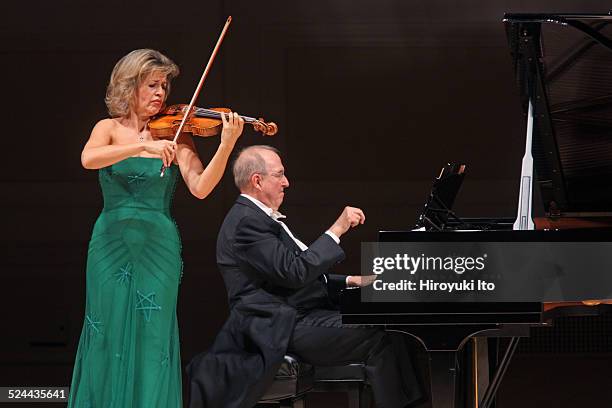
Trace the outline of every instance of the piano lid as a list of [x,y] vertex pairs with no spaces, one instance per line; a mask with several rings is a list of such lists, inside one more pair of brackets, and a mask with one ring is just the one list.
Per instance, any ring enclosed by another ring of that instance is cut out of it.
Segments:
[[545,210],[552,215],[564,213],[612,212],[612,15],[578,14],[505,14],[504,19],[516,77],[520,90],[523,109],[527,112],[529,97],[533,102],[534,114],[533,153],[536,182],[539,186]]

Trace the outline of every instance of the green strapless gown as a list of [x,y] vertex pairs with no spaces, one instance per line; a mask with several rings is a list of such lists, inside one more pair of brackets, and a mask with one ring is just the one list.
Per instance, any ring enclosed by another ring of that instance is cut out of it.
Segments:
[[176,314],[177,293],[182,271],[181,246],[177,228],[170,214],[170,207],[179,169],[174,165],[160,178],[161,161],[157,159],[133,157],[99,170],[99,179],[104,198],[104,208],[95,224],[88,252],[86,279],[86,311],[73,374],[68,407],[78,408],[182,408],[181,391],[181,376],[178,329]]

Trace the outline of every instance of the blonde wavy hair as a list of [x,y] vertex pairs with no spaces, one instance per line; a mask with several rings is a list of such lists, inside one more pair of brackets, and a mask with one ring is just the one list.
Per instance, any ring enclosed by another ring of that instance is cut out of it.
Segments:
[[130,105],[133,102],[137,89],[150,73],[158,71],[166,75],[168,82],[168,86],[165,95],[166,99],[169,94],[171,80],[179,74],[179,70],[176,64],[170,59],[158,51],[150,49],[139,49],[131,52],[120,59],[113,69],[106,93],[105,102],[109,113],[111,117],[121,117],[125,116],[129,113]]

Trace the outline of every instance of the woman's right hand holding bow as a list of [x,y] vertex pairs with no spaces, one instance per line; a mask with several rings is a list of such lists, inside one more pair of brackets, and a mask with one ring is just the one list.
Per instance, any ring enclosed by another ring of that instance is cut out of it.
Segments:
[[144,147],[146,152],[153,155],[160,157],[162,159],[164,167],[170,167],[170,166],[174,160],[176,152],[176,143],[172,141],[166,140],[157,140],[151,141],[144,142]]

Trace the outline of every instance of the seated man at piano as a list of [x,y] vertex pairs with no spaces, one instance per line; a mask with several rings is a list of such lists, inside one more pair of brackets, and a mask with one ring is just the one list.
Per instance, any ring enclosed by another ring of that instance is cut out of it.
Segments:
[[[373,282],[367,277],[328,274],[330,268],[345,257],[339,244],[342,235],[365,221],[364,213],[358,208],[346,207],[331,227],[309,246],[301,242],[285,223],[279,210],[284,198],[284,191],[289,185],[279,153],[275,148],[261,145],[248,147],[239,154],[233,166],[235,183],[241,193],[222,224],[217,240],[217,262],[227,289],[230,307],[229,317],[210,350],[195,357],[188,367],[191,389],[191,407],[250,407],[255,405],[271,383],[285,355],[290,354],[307,363],[319,366],[330,366],[364,362],[377,407],[405,407],[420,398],[420,391],[411,367],[399,369],[399,354],[403,353],[391,340],[390,335],[379,329],[355,326],[343,326],[340,314],[330,300],[330,292],[347,287],[361,287]],[[408,359],[400,364],[410,365]]]

